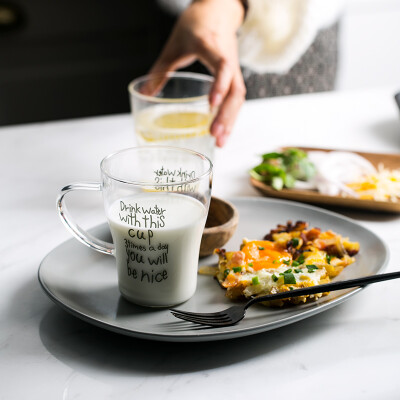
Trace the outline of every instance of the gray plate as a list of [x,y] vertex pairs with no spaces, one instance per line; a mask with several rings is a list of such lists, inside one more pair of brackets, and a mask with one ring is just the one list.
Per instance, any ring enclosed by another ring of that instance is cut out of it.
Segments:
[[[189,342],[219,340],[250,335],[284,326],[319,313],[339,304],[362,289],[356,289],[333,292],[328,296],[307,304],[276,309],[255,305],[249,309],[244,320],[237,325],[224,328],[216,328],[202,327],[174,318],[167,309],[151,309],[133,305],[119,295],[114,257],[100,254],[71,239],[57,247],[45,257],[40,266],[38,274],[40,283],[48,296],[56,303],[74,315],[92,324],[123,334],[147,339],[165,341],[185,341]],[[240,212],[240,222],[235,235],[224,247],[229,250],[237,250],[244,236],[251,239],[260,239],[279,223],[300,220],[307,221],[310,225],[326,230],[330,229],[360,243],[361,251],[356,257],[357,261],[346,269],[336,280],[350,279],[378,273],[387,265],[389,254],[386,245],[375,234],[348,218],[319,208],[283,200],[259,198],[239,198],[231,200]],[[207,312],[221,310],[233,304],[225,297],[225,293],[211,276],[199,276],[196,294],[188,301],[176,308],[198,312]],[[92,233],[103,238],[109,238],[108,225],[104,224],[92,230]],[[200,265],[209,265],[217,263],[216,255],[200,260]]]

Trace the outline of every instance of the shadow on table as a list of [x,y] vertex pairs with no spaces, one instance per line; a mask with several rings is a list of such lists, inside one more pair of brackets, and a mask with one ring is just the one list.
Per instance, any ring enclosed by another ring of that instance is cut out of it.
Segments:
[[40,325],[40,338],[47,350],[55,357],[72,368],[79,370],[91,371],[96,370],[110,373],[144,375],[161,375],[191,372],[213,369],[238,363],[279,351],[284,347],[293,347],[301,344],[301,337],[309,339],[330,327],[334,313],[340,312],[341,304],[332,310],[328,310],[324,313],[296,323],[285,327],[255,335],[234,339],[220,341],[191,343],[183,342],[165,342],[149,341],[121,335],[94,326],[72,316],[54,306],[43,318]]

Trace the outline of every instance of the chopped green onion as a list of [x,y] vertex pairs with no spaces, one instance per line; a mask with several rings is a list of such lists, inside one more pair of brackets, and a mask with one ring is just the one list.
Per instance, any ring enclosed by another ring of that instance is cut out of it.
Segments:
[[292,269],[289,269],[284,272],[285,274],[288,273],[292,273]]
[[239,272],[243,269],[242,268],[241,266],[237,266],[239,267],[234,267],[232,268],[235,273]]
[[296,237],[295,237],[291,239],[292,244],[295,248],[296,247],[299,245],[299,239]]
[[258,246],[258,249],[261,250],[265,250],[265,248],[261,246]]
[[294,260],[292,262],[292,266],[295,267],[300,265],[300,263],[298,261]]
[[326,256],[326,260],[328,264],[330,264],[332,257],[331,255],[327,254]]
[[224,272],[224,278],[225,278],[229,275],[230,271],[230,269],[225,269]]
[[296,261],[300,264],[303,264],[305,260],[305,258],[303,254],[301,254],[297,259]]
[[295,272],[297,273],[301,273],[304,271],[301,269],[295,269]]
[[318,269],[319,268],[315,265],[311,264],[312,265],[306,265],[307,268],[309,273],[311,273]]
[[253,267],[253,263],[248,263],[248,266]]
[[283,263],[287,265],[290,265],[290,261],[288,260],[284,260]]
[[293,290],[295,289],[291,286],[290,285],[289,290]]
[[274,274],[272,276],[273,281],[276,282],[277,282],[279,278]]
[[254,285],[258,285],[260,283],[259,280],[258,276],[254,276],[252,279],[252,284]]
[[296,280],[294,275],[291,273],[285,273],[284,276],[284,283],[287,284],[296,284]]

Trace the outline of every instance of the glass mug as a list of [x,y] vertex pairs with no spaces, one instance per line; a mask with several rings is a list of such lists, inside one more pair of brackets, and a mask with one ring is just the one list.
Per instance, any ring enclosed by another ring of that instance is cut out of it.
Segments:
[[168,73],[152,74],[138,78],[129,84],[128,89],[130,96],[131,108],[134,118],[136,138],[139,145],[165,145],[193,149],[213,159],[215,144],[215,138],[211,135],[209,130],[213,117],[209,103],[209,93],[214,80],[211,76],[196,73],[184,72],[166,72]]
[[[145,146],[126,149],[107,156],[101,162],[101,183],[74,183],[63,188],[57,200],[58,212],[64,224],[77,239],[91,248],[116,258],[119,291],[123,297],[136,304],[153,307],[166,307],[181,303],[189,299],[195,292],[197,281],[197,274],[200,243],[207,216],[211,196],[212,178],[212,162],[202,154],[186,149],[161,146]],[[102,191],[105,211],[113,240],[113,244],[105,242],[91,235],[78,226],[71,218],[65,205],[65,195],[72,190],[95,190]]]

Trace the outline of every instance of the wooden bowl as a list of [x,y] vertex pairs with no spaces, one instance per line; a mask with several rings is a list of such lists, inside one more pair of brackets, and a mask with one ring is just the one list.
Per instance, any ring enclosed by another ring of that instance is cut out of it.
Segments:
[[215,248],[219,248],[225,244],[233,235],[237,227],[239,219],[239,214],[234,205],[229,202],[212,196],[209,211],[205,227],[202,237],[200,249],[200,257],[204,257],[212,254]]

